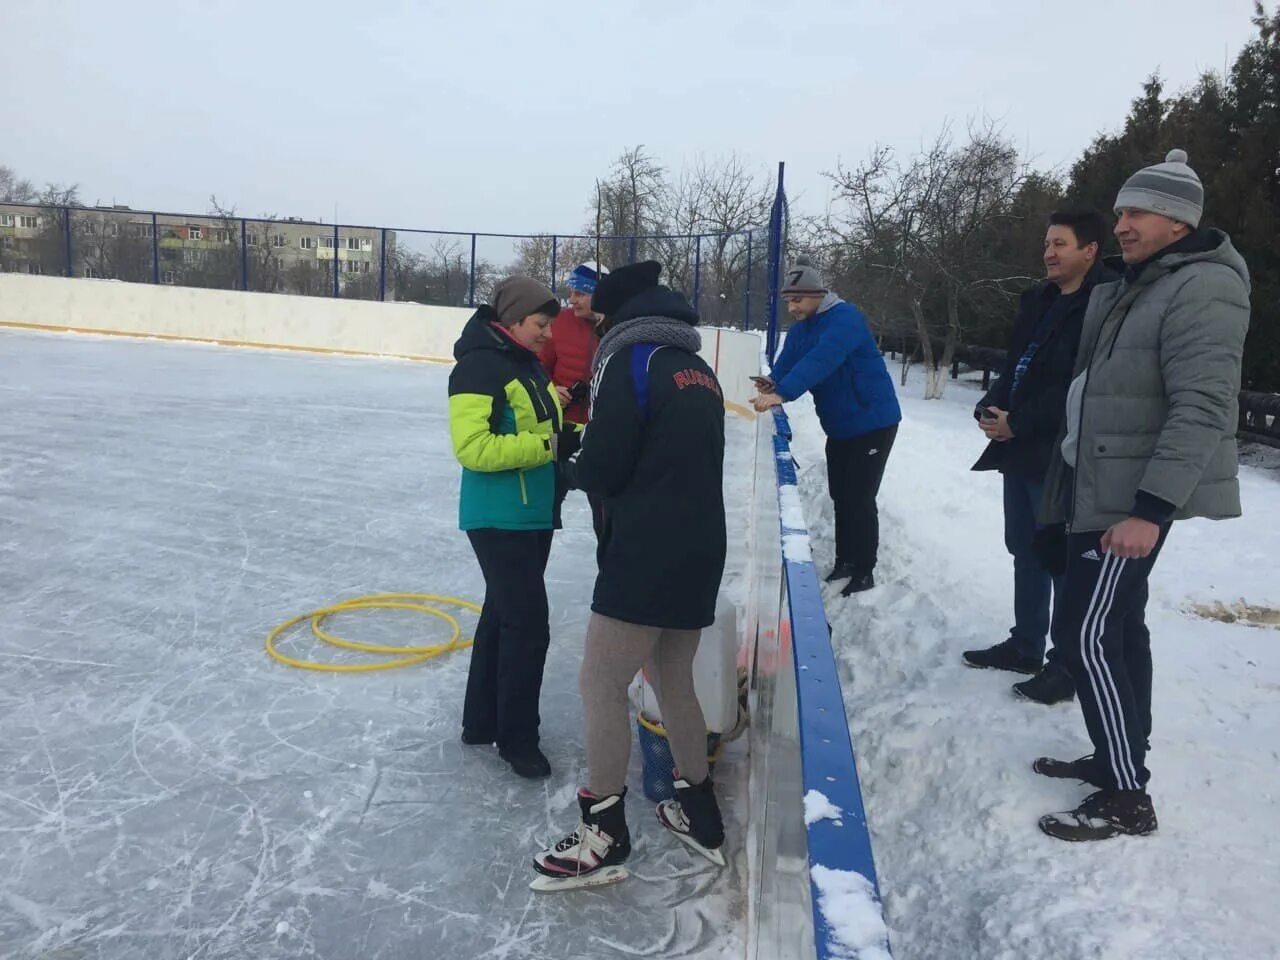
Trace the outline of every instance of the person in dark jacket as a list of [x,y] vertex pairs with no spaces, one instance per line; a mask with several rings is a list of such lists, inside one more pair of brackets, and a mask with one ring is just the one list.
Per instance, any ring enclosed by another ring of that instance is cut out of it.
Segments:
[[566,471],[571,484],[603,498],[605,507],[600,560],[581,672],[588,778],[578,797],[582,821],[573,833],[535,857],[535,889],[554,890],[623,880],[631,844],[624,809],[631,734],[627,686],[641,668],[649,665],[678,774],[675,783],[677,798],[659,805],[658,818],[677,837],[712,861],[722,865],[723,826],[708,770],[705,721],[693,689],[693,662],[702,629],[712,625],[727,552],[723,495],[724,405],[721,387],[710,367],[698,355],[697,315],[683,296],[659,284],[660,265],[652,261],[620,267],[598,284],[592,308],[605,316],[604,333],[594,364],[589,423]]
[[481,306],[467,324],[453,350],[457,363],[449,378],[450,429],[454,453],[463,469],[459,509],[461,529],[466,532],[484,574],[486,592],[472,650],[463,714],[462,741],[467,744],[498,744],[501,755],[518,775],[529,778],[548,777],[551,768],[539,745],[539,698],[549,638],[549,614],[544,579],[554,529],[558,526],[557,463],[561,436],[565,437],[565,453],[571,452],[572,433],[564,429],[557,394],[537,356],[560,305],[548,288],[528,278],[512,277],[495,286],[491,305]]
[[861,312],[831,292],[809,260],[798,257],[781,292],[793,321],[770,376],[755,379],[760,394],[751,401],[758,413],[811,392],[820,422],[827,437],[826,452],[830,495],[834,503],[836,560],[827,582],[849,579],[842,597],[873,588],[880,531],[876,499],[901,417],[896,391],[881,354]]
[[974,415],[989,443],[973,470],[998,470],[1003,476],[1004,530],[1006,548],[1014,560],[1014,624],[1007,639],[991,647],[963,653],[964,662],[972,667],[1002,669],[1036,676],[1013,687],[1017,695],[1049,705],[1074,697],[1074,681],[1052,650],[1047,663],[1043,663],[1050,622],[1051,575],[1042,567],[1033,548],[1037,514],[1055,441],[1065,414],[1065,401],[1079,339],[1082,319],[1094,286],[1119,280],[1119,275],[1101,261],[1101,247],[1106,237],[1107,223],[1097,211],[1052,213],[1044,242],[1044,260],[1048,281],[1022,295],[1001,375],[977,405]]

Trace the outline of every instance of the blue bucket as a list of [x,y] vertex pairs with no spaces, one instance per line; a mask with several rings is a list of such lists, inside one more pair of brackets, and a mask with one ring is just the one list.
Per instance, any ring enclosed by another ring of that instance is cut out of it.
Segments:
[[[675,764],[664,728],[640,714],[637,718],[637,731],[642,761],[642,779],[643,793],[649,800],[658,803],[675,798],[673,771]],[[712,772],[719,754],[720,734],[709,732],[707,736],[707,750],[709,767]]]

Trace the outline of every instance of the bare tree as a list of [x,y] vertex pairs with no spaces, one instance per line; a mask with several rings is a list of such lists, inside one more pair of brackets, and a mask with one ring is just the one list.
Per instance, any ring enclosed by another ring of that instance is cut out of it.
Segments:
[[[1009,223],[1013,202],[1030,171],[1000,129],[989,123],[970,127],[966,142],[955,146],[949,127],[943,130],[931,146],[904,166],[898,163],[890,149],[882,147],[853,172],[842,170],[831,176],[846,209],[832,219],[833,233],[860,267],[885,273],[909,310],[926,370],[926,398],[942,397],[947,371],[962,336],[965,311],[984,294],[1006,282],[1026,279],[1005,274],[1005,267],[992,259],[993,237]],[[940,356],[934,341],[942,340]]]
[[0,202],[11,202],[18,203],[31,202],[37,197],[37,192],[29,180],[19,178],[16,172],[11,167],[0,165]]

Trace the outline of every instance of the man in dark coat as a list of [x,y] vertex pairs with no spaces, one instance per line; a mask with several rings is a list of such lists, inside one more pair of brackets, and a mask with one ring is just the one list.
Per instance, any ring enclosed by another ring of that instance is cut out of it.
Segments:
[[1003,476],[1005,545],[1014,560],[1014,624],[1007,639],[989,648],[964,652],[964,663],[974,667],[1003,669],[1036,676],[1013,687],[1019,695],[1046,705],[1072,699],[1075,691],[1071,675],[1052,651],[1042,668],[1050,622],[1051,575],[1039,564],[1032,547],[1036,518],[1055,440],[1061,427],[1083,316],[1094,287],[1118,280],[1120,276],[1101,262],[1100,251],[1108,227],[1096,211],[1058,212],[1051,215],[1044,242],[1045,283],[1023,294],[1009,345],[1003,374],[977,405],[974,416],[990,442],[973,470],[998,470]]

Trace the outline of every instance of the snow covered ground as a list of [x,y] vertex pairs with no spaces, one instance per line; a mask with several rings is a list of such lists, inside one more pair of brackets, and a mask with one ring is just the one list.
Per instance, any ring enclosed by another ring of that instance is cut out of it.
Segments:
[[[1176,524],[1153,577],[1149,612],[1155,671],[1152,793],[1161,825],[1156,836],[1073,846],[1047,838],[1035,826],[1039,814],[1071,808],[1090,788],[1035,776],[1028,765],[1041,753],[1072,759],[1090,750],[1077,704],[1047,708],[1015,700],[1008,689],[1017,676],[962,667],[960,651],[1000,641],[1011,623],[1012,565],[1003,547],[999,477],[968,472],[984,442],[970,415],[978,393],[974,383],[950,383],[944,401],[923,402],[921,382],[913,378],[903,394],[904,418],[880,496],[882,526],[881,587],[849,601],[826,593],[896,958],[905,960],[1256,960],[1280,955],[1280,631],[1201,619],[1192,606],[1240,603],[1280,610],[1280,472],[1248,467],[1241,472],[1245,519],[1220,523],[1197,521]],[[791,405],[803,494],[820,570],[831,563],[832,523],[817,421],[807,400]]]
[[[448,449],[445,367],[199,346],[0,331],[0,956],[7,960],[204,960],[493,958],[740,957],[743,952],[746,743],[731,744],[716,774],[728,816],[730,867],[720,873],[663,833],[639,790],[639,757],[633,750],[633,881],[566,897],[528,891],[531,853],[574,826],[583,753],[577,675],[594,570],[594,540],[582,496],[572,495],[548,574],[553,638],[543,698],[543,743],[556,773],[543,784],[517,780],[490,748],[463,748],[458,739],[466,653],[386,673],[335,675],[293,670],[268,661],[261,644],[269,627],[302,612],[362,593],[412,590],[480,599],[483,581],[456,520],[458,469]],[[405,611],[338,616],[329,625],[339,636],[401,644],[442,641],[440,623]],[[750,484],[752,425],[730,416],[729,484]],[[296,656],[333,655],[304,637],[285,646]],[[732,514],[730,542],[744,542],[747,503]],[[729,570],[727,591],[743,595],[742,570]]]

